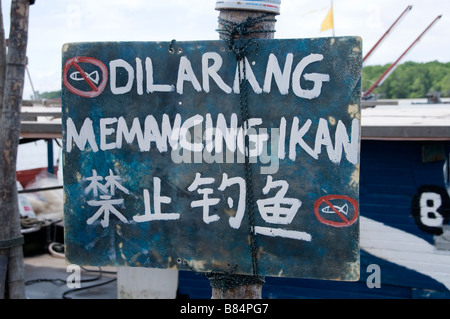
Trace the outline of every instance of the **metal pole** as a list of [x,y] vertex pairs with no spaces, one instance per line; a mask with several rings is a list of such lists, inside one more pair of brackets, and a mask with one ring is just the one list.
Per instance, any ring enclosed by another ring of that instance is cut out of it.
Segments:
[[411,7],[413,6],[409,5],[408,6],[397,19],[383,35],[371,49],[371,50],[364,56],[363,61],[364,64],[369,57],[374,51],[378,46],[384,39],[393,29],[402,18],[403,17],[413,8]]
[[332,36],[335,37],[335,31],[334,16],[333,1],[334,0],[331,0],[331,5],[332,19],[333,23],[332,30]]
[[[267,12],[253,11],[243,10],[225,9],[220,10],[219,18],[230,21],[238,23],[245,21],[248,18],[255,18],[260,16],[263,14],[267,14]],[[254,30],[263,31],[269,31],[275,29],[275,22],[269,21],[264,21],[255,26]],[[263,39],[274,39],[274,32],[262,32],[260,33],[254,33],[248,37]],[[225,27],[219,23],[219,29]],[[273,18],[275,18],[275,14],[273,14]]]
[[[264,21],[255,25],[252,31],[258,31],[257,33],[253,33],[246,37],[265,39],[274,39],[274,32],[269,32],[275,30],[275,23],[274,19],[276,14],[266,10],[257,10],[239,9],[239,5],[240,1],[235,1],[237,8],[232,9],[228,8],[217,8],[220,12],[219,17],[219,29],[223,29],[225,27],[220,23],[221,19],[236,23],[240,23],[250,18],[255,18],[259,17],[263,14],[269,14],[270,21]],[[243,284],[234,288],[224,290],[220,288],[212,288],[212,299],[262,299],[262,283],[256,284]],[[279,10],[279,1],[273,1],[273,3],[277,5]],[[224,39],[223,35],[219,36]],[[267,1],[265,2],[269,3],[272,1]],[[234,1],[228,1],[231,3]]]
[[55,170],[54,169],[54,163],[53,144],[53,139],[48,139],[47,141],[46,139],[47,145],[47,160],[48,166],[47,171],[52,174],[54,174]]
[[433,21],[419,36],[403,53],[382,75],[380,77],[363,95],[363,98],[366,97],[372,93],[372,91],[382,84],[392,72],[393,72],[397,65],[400,61],[408,52],[415,44],[417,44],[424,34],[443,16],[441,15],[437,16]]
[[28,67],[26,66],[25,70],[26,70],[28,78],[29,78],[30,84],[31,85],[35,101],[36,100],[38,99],[38,97],[34,88],[34,87],[31,77]]

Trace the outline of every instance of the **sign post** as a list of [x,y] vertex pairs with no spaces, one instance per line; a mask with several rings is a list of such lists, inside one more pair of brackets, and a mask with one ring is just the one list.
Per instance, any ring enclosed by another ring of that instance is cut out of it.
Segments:
[[[190,270],[210,274],[255,276],[272,276],[343,280],[357,280],[359,276],[359,173],[361,54],[361,39],[354,37],[276,40],[272,39],[236,40],[249,49],[239,62],[225,41],[167,42],[112,42],[66,44],[63,48],[63,125],[66,259],[80,265],[107,265]],[[261,292],[244,286],[242,293],[219,297],[257,298]],[[248,117],[244,121],[242,117],[242,104],[247,105]],[[253,209],[253,219],[248,218]]]
[[[219,17],[219,33],[221,39],[228,40],[226,35],[223,35],[220,31],[228,28],[222,21],[227,21],[238,26],[249,19],[254,19],[264,14],[272,19],[265,19],[255,24],[248,35],[242,34],[236,36],[242,39],[247,38],[274,39],[275,25],[276,21],[275,16],[280,13],[281,0],[271,1],[250,1],[246,2],[238,1],[216,1],[216,10],[220,11]],[[212,299],[262,299],[262,288],[264,280],[262,277],[254,283],[251,276],[247,278],[240,278],[240,283],[235,287],[230,287],[226,289],[222,288],[226,285],[226,277],[222,279],[223,282],[216,288],[212,282]],[[245,283],[245,279],[248,279],[250,283]]]

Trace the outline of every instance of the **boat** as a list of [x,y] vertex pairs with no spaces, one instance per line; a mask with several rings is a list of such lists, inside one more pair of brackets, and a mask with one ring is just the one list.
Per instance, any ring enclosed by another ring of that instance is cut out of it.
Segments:
[[[450,111],[434,105],[415,106],[379,105],[372,108],[362,109],[360,167],[360,279],[355,282],[332,281],[308,279],[265,277],[261,298],[274,299],[409,299],[450,298],[450,228],[448,224],[450,216],[450,199],[449,195],[450,175],[449,157],[450,151]],[[178,297],[197,299],[211,298],[211,288],[207,278],[187,271],[179,271]]]
[[436,92],[436,91],[434,92],[430,92],[426,94],[426,97],[427,101],[425,102],[414,102],[411,104],[450,104],[450,101],[443,101],[441,98],[442,93],[440,92]]
[[55,242],[63,243],[63,233],[62,184],[57,180],[58,166],[54,165],[53,150],[53,140],[62,138],[61,113],[61,99],[55,100],[24,101],[21,110],[21,131],[19,143],[19,148],[26,144],[38,141],[45,141],[47,145],[47,166],[20,170],[16,172],[19,200],[19,207],[21,215],[21,230],[25,242],[23,248],[25,256],[48,252],[51,244]]

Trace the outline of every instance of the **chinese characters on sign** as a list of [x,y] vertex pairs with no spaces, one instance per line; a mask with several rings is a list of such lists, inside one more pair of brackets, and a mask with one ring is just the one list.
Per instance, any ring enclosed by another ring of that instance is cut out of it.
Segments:
[[[95,214],[86,221],[89,226],[102,217],[100,223],[103,228],[109,227],[110,214],[115,215],[122,223],[128,223],[127,219],[113,205],[123,206],[124,200],[118,196],[114,197],[116,188],[126,194],[131,194],[120,182],[121,178],[109,170],[109,175],[105,177],[98,176],[96,170],[92,170],[92,177],[85,178],[89,183],[85,190],[86,195],[92,192],[93,197],[101,200],[92,199],[86,202],[90,207],[99,207]],[[267,195],[271,189],[281,188],[273,197],[256,200],[262,219],[269,224],[289,225],[301,206],[301,201],[294,198],[285,198],[289,186],[286,181],[273,181],[272,176],[267,175],[267,183],[262,192]],[[148,189],[143,190],[144,214],[133,216],[133,220],[138,223],[160,220],[160,221],[177,220],[181,217],[179,213],[162,213],[160,204],[171,204],[172,198],[161,195],[161,178],[153,177],[153,211],[151,204],[152,200]],[[197,173],[195,179],[188,189],[191,193],[195,191],[202,196],[200,200],[193,200],[190,206],[194,208],[201,207],[203,223],[207,224],[218,221],[221,217],[216,214],[210,216],[210,207],[218,204],[222,198],[214,198],[207,196],[214,193],[213,187],[198,188],[202,185],[210,185],[215,182],[214,178],[202,178],[200,173]],[[229,226],[235,229],[239,229],[245,213],[245,199],[246,193],[245,180],[241,177],[228,178],[227,174],[223,172],[223,179],[217,190],[221,191],[235,184],[239,186],[236,214],[229,217]],[[307,233],[276,228],[258,226],[254,228],[256,234],[289,238],[301,240],[311,241],[311,235]],[[232,197],[227,197],[227,204],[230,210],[234,208],[234,201]],[[104,180],[105,184],[100,183]]]

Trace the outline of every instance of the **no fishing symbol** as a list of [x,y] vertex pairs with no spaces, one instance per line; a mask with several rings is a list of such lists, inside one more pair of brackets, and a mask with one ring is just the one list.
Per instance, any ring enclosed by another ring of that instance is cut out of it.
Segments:
[[[82,97],[86,97],[91,98],[99,96],[102,93],[106,86],[108,78],[108,70],[105,64],[98,60],[94,58],[90,57],[75,57],[66,61],[64,68],[63,75],[63,83],[66,88],[72,93]],[[85,81],[91,89],[90,91],[85,91],[77,88],[70,84],[68,80],[68,76],[72,81]],[[97,70],[90,73],[86,72],[80,65],[80,63],[89,64],[96,66],[100,69],[102,79],[99,85],[98,83],[100,79],[99,74]],[[76,70],[69,75],[69,71],[72,67]]]
[[357,219],[359,214],[357,201],[347,196],[335,195],[329,195],[319,198],[315,203],[314,208],[314,212],[318,220],[323,224],[335,227],[346,227],[350,226],[355,223]]

